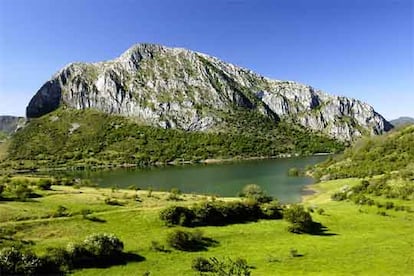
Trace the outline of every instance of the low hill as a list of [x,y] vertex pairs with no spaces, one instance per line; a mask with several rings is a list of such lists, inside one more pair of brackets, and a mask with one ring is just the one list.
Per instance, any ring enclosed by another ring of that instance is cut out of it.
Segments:
[[328,178],[341,178],[358,177],[362,178],[377,175],[387,174],[398,171],[412,174],[414,171],[414,126],[408,126],[401,129],[393,131],[385,135],[367,138],[363,138],[356,143],[350,148],[345,151],[343,155],[339,156],[319,165],[316,169],[315,173],[318,177],[329,176]]
[[396,119],[390,121],[391,124],[396,127],[410,124],[414,124],[414,118],[408,117],[400,117]]
[[344,146],[335,140],[324,135],[315,133],[304,128],[281,121],[277,125],[267,117],[254,112],[243,110],[237,111],[237,121],[234,116],[222,115],[227,125],[227,129],[219,132],[190,132],[177,129],[166,129],[139,124],[132,119],[121,116],[111,115],[94,110],[78,110],[61,108],[42,117],[30,120],[28,124],[14,135],[10,142],[8,150],[8,161],[2,165],[17,168],[40,167],[118,165],[127,163],[144,166],[158,163],[192,161],[197,161],[210,158],[237,158],[278,156],[284,154],[310,154],[318,152],[337,152],[343,150]]

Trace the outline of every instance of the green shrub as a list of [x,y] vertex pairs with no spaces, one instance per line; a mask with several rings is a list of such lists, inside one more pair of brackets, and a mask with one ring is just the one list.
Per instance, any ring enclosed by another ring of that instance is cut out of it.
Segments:
[[14,180],[7,184],[6,189],[9,194],[14,198],[21,201],[25,201],[30,198],[36,197],[37,196],[29,186],[29,184],[27,180],[22,180],[16,179],[18,180]]
[[248,200],[244,202],[225,202],[219,201],[209,202],[205,202],[194,206],[193,209],[195,217],[194,225],[199,226],[204,226],[211,225],[215,226],[246,222],[247,221],[255,221],[263,217],[261,212],[259,203],[254,200]]
[[339,191],[340,192],[335,192],[335,193],[331,195],[331,199],[334,201],[342,201],[347,199],[347,192]]
[[71,214],[68,212],[68,208],[64,207],[66,206],[59,205],[57,208],[57,209],[52,215],[52,217],[63,217],[68,216]]
[[93,234],[87,237],[83,242],[79,243],[68,243],[66,250],[70,259],[72,266],[76,268],[89,267],[99,266],[103,264],[109,264],[117,262],[122,256],[123,244],[121,240],[115,236],[111,234]]
[[234,261],[233,260],[229,258],[225,261],[217,260],[219,259],[212,257],[214,258],[210,258],[210,262],[213,266],[213,270],[215,275],[221,276],[225,276],[229,275],[234,276],[249,276],[251,275],[250,266],[248,265],[246,260],[244,259],[239,258]]
[[123,206],[124,204],[120,201],[114,198],[107,197],[104,199],[104,203],[108,205],[117,206]]
[[44,190],[50,190],[52,185],[52,183],[51,179],[43,178],[39,180],[36,184],[39,189]]
[[9,248],[4,248],[0,250],[0,275],[32,275],[39,271],[42,267],[42,263],[40,259],[30,252],[23,252],[16,248],[13,247]]
[[274,201],[260,205],[261,211],[263,215],[263,218],[268,219],[279,219],[283,218],[283,209],[277,201]]
[[201,231],[197,230],[193,231],[193,232],[181,230],[180,229],[176,229],[168,233],[166,241],[168,245],[175,249],[183,251],[197,251],[205,249],[207,245],[204,239]]
[[298,168],[290,168],[288,171],[288,176],[299,176],[300,173]]
[[112,234],[102,233],[104,234],[93,234],[87,237],[82,243],[85,249],[93,255],[95,256],[104,257],[112,256],[121,253],[124,247],[123,243],[119,238]]
[[393,209],[394,207],[394,203],[392,202],[385,202],[385,207],[388,211],[388,209]]
[[190,208],[179,206],[171,206],[166,208],[161,211],[159,217],[168,226],[176,225],[187,226],[218,226],[251,221],[255,221],[259,219],[278,219],[282,218],[282,209],[276,201],[267,203],[259,204],[256,200],[250,199],[242,202],[238,201],[225,202],[215,200],[215,201],[199,203]]
[[211,272],[215,271],[214,265],[207,259],[203,257],[196,257],[192,262],[192,269],[196,271],[201,273],[204,272]]
[[195,216],[194,212],[190,209],[186,207],[178,206],[171,206],[166,208],[161,211],[159,216],[161,220],[165,222],[166,225],[170,226],[172,225],[191,226],[195,217]]

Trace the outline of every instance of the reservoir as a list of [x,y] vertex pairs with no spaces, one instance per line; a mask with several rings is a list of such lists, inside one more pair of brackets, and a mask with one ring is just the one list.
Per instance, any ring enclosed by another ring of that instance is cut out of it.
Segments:
[[160,191],[169,191],[173,188],[177,188],[184,193],[191,193],[222,196],[237,196],[246,184],[258,184],[267,194],[277,198],[282,202],[289,203],[300,201],[304,186],[313,183],[313,179],[309,177],[296,177],[288,176],[288,169],[295,168],[303,169],[307,166],[316,164],[325,160],[328,156],[309,156],[307,157],[297,157],[273,159],[230,162],[226,162],[213,164],[201,164],[173,166],[155,167],[143,169],[121,169],[106,171],[89,171],[77,172],[73,176],[90,179],[101,187],[108,187],[127,188],[133,186],[143,189],[150,189]]

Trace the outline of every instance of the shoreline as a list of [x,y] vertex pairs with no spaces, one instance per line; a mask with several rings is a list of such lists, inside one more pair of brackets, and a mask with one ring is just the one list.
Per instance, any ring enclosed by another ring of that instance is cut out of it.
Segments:
[[267,160],[287,158],[298,157],[323,156],[333,155],[335,153],[316,153],[308,155],[293,154],[289,153],[284,153],[286,154],[282,154],[271,156],[258,156],[246,157],[218,158],[211,158],[195,161],[187,160],[189,161],[182,160],[178,161],[160,162],[156,162],[150,165],[142,166],[140,164],[132,163],[110,164],[105,165],[85,166],[67,166],[57,167],[39,168],[25,169],[4,171],[0,171],[0,175],[10,173],[20,174],[35,173],[44,173],[56,171],[98,170],[113,169],[145,168],[157,167],[166,166],[175,166],[195,164],[216,164],[232,162],[248,161],[261,160]]
[[301,196],[300,203],[304,203],[308,201],[311,197],[320,193],[321,192],[314,188],[313,186],[317,184],[316,181],[315,183],[309,184],[304,186],[301,192]]

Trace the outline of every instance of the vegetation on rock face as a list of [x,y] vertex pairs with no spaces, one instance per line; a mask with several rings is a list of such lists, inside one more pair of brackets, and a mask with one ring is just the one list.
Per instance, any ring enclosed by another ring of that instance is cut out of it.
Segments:
[[[335,152],[343,149],[343,145],[331,139],[282,122],[276,126],[267,119],[256,113],[243,111],[227,118],[225,123],[226,127],[220,132],[189,132],[173,129],[164,129],[140,125],[127,118],[105,114],[92,110],[80,110],[60,109],[40,118],[32,119],[28,125],[13,136],[8,151],[8,162],[3,162],[3,166],[10,166],[16,169],[25,168],[72,166],[83,167],[117,165],[126,163],[145,166],[157,163],[191,161],[196,161],[212,158],[240,158],[262,156],[275,156],[281,154],[309,154],[317,152]],[[239,117],[237,121],[234,116]]]

